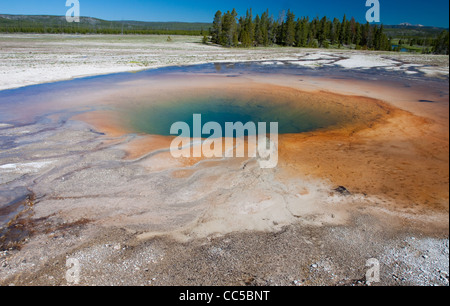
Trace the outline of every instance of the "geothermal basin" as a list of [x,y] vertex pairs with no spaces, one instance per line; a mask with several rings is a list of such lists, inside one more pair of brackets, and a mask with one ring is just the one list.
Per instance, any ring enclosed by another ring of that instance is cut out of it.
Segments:
[[[394,237],[406,231],[441,237],[448,234],[448,81],[423,76],[370,70],[349,72],[334,68],[316,69],[258,62],[165,68],[134,73],[122,73],[33,86],[0,92],[0,206],[1,248],[32,256],[46,245],[49,253],[47,260],[52,262],[63,256],[79,254],[112,240],[137,247],[165,239],[179,246],[189,242],[216,239],[230,239],[228,235],[250,235],[246,239],[266,233],[284,233],[290,228],[338,228],[350,226],[362,215],[370,217],[374,226]],[[227,122],[278,122],[278,166],[270,170],[259,167],[258,158],[249,156],[237,158],[172,157],[169,148],[176,135],[171,135],[170,128],[173,123],[182,121],[193,127],[193,114],[201,114],[203,122],[215,121],[224,127]],[[169,251],[160,246],[152,258],[157,264]]]

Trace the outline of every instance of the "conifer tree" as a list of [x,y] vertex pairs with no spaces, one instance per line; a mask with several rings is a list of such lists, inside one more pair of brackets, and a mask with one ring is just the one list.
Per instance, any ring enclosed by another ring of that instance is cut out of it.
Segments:
[[[325,16],[320,19],[316,17],[310,21],[308,17],[303,17],[296,20],[293,12],[288,10],[287,15],[283,12],[277,22],[270,14],[268,10],[254,18],[251,9],[247,10],[246,15],[240,17],[238,22],[238,14],[234,8],[232,12],[228,11],[223,15],[220,11],[216,13],[210,33],[212,42],[229,47],[236,47],[267,46],[273,44],[301,47],[321,47],[328,48],[330,44],[341,46],[354,46],[358,49],[391,50],[391,41],[384,32],[384,27],[368,24],[360,24],[352,17],[349,21],[345,14],[341,22],[336,18],[332,21]],[[421,44],[432,47],[434,52],[448,52],[448,31],[433,41],[407,39],[408,44]],[[72,31],[81,31],[78,28]]]
[[212,27],[211,32],[212,42],[218,44],[220,43],[220,38],[222,30],[222,13],[220,10],[216,12]]
[[260,23],[262,40],[261,43],[264,46],[268,46],[270,43],[269,35],[270,31],[270,26],[271,28],[269,16],[269,12],[268,10],[261,15]]
[[331,36],[331,42],[332,44],[336,44],[338,42],[340,34],[340,30],[341,26],[340,22],[338,18],[334,18],[332,27]]
[[295,17],[294,13],[289,10],[286,17],[286,21],[284,25],[283,32],[283,37],[284,45],[289,46],[293,46],[295,42]]
[[261,20],[259,16],[260,15],[257,15],[254,22],[255,26],[255,43],[258,45],[263,45],[263,37]]

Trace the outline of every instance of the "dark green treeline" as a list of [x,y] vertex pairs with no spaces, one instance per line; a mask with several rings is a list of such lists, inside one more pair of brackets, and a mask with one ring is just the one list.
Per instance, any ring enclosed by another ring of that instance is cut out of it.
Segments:
[[238,17],[238,12],[234,9],[225,13],[218,11],[214,18],[213,25],[210,31],[211,41],[222,46],[235,47],[269,46],[276,45],[295,47],[327,48],[331,47],[352,46],[357,49],[386,50],[392,51],[390,40],[384,32],[383,25],[359,24],[354,18],[348,19],[345,15],[342,21],[336,18],[331,20],[324,16],[321,20],[317,17],[311,20],[307,17],[298,18],[289,10],[283,17],[284,13],[276,20],[270,15],[268,10],[260,16],[253,17],[252,10],[247,10],[246,16]]

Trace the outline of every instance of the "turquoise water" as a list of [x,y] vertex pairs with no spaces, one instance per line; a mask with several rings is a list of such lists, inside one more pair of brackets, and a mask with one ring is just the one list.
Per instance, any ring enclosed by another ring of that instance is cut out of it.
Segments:
[[[172,124],[179,121],[187,123],[190,127],[192,137],[193,121],[193,114],[201,114],[202,125],[208,122],[218,122],[224,132],[226,122],[241,122],[244,124],[248,122],[252,122],[256,125],[260,122],[265,122],[269,128],[269,122],[277,122],[279,125],[279,133],[284,134],[308,132],[337,125],[341,120],[338,115],[334,115],[330,112],[319,112],[315,109],[311,108],[293,108],[291,104],[278,101],[265,100],[255,101],[247,101],[236,98],[225,98],[217,97],[213,99],[198,97],[197,98],[183,99],[176,101],[140,107],[128,112],[128,123],[135,132],[147,134],[169,136]],[[203,134],[202,137],[208,137],[211,135]]]

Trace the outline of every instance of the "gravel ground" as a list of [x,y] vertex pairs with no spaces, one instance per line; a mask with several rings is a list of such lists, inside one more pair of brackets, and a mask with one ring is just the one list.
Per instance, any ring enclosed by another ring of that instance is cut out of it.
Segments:
[[[390,232],[379,227],[379,221],[367,215],[360,215],[352,226],[336,227],[314,227],[295,225],[284,228],[278,232],[235,233],[215,238],[199,239],[184,243],[161,237],[138,243],[132,233],[117,229],[95,234],[89,243],[82,243],[79,238],[94,230],[88,225],[73,226],[68,230],[54,232],[50,242],[47,238],[41,237],[20,252],[15,250],[0,253],[2,285],[74,285],[66,275],[71,266],[65,266],[68,260],[75,260],[80,267],[78,285],[148,285],[152,286],[171,285],[202,285],[209,286],[222,285],[253,286],[366,286],[367,261],[374,258],[379,262],[380,280],[370,285],[409,286],[448,286],[449,239],[413,236],[409,233]],[[53,256],[55,249],[50,248],[38,256],[30,257],[26,255],[36,243],[56,244],[60,247],[73,247],[66,254]],[[359,224],[373,222],[375,229],[367,232]]]

